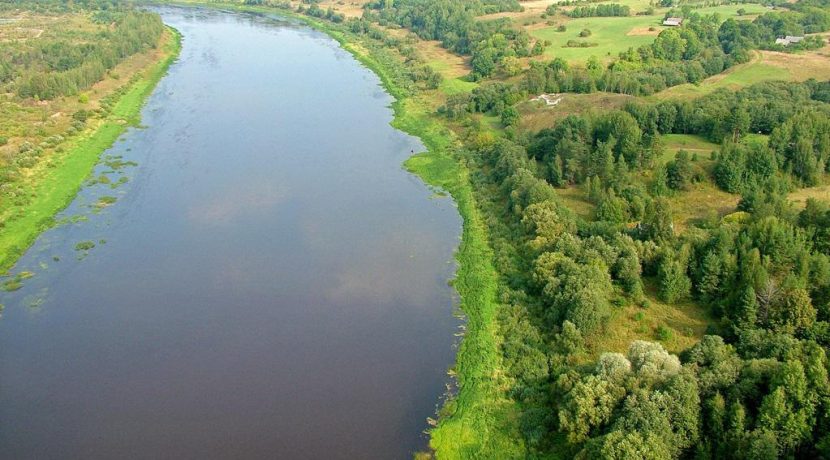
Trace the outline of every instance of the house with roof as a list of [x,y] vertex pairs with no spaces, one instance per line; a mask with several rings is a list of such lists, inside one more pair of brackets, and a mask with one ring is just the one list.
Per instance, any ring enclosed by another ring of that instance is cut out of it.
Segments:
[[775,44],[786,46],[790,44],[797,43],[801,42],[804,38],[804,36],[792,36],[788,35],[782,38],[778,38],[775,40]]
[[669,17],[664,20],[662,24],[665,26],[678,26],[682,25],[683,18],[675,17]]

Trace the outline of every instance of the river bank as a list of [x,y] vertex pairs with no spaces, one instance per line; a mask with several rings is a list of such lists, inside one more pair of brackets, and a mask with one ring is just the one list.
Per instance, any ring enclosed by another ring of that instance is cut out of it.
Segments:
[[524,452],[517,426],[515,402],[506,397],[499,344],[501,340],[497,323],[497,273],[493,264],[493,252],[489,244],[488,229],[479,210],[461,150],[462,143],[434,112],[417,90],[407,89],[399,76],[406,64],[400,59],[390,58],[389,49],[381,47],[369,38],[352,33],[340,24],[300,14],[294,11],[229,3],[179,2],[166,3],[284,16],[298,20],[332,37],[358,60],[379,76],[386,91],[395,98],[393,126],[422,140],[428,151],[412,155],[403,166],[433,188],[444,190],[451,195],[463,220],[462,237],[456,253],[458,268],[453,284],[460,298],[460,307],[466,319],[466,328],[451,375],[456,379],[458,391],[440,409],[437,424],[430,432],[430,447],[434,451],[423,455],[445,459],[478,458],[520,458]]
[[28,191],[34,198],[16,218],[6,221],[0,232],[0,273],[6,273],[34,242],[40,234],[55,224],[54,216],[68,205],[74,198],[105,150],[109,148],[128,127],[138,125],[140,121],[139,114],[144,102],[179,54],[181,47],[181,36],[175,29],[168,28],[161,41],[164,57],[143,71],[126,87],[108,115],[97,121],[96,126],[89,128],[70,140],[64,151],[51,157],[48,169],[44,174]]

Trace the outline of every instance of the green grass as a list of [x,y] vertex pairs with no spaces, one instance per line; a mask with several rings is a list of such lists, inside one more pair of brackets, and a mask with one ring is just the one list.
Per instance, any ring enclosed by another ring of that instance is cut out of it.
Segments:
[[[570,62],[583,62],[594,56],[601,59],[616,58],[620,52],[626,51],[630,47],[636,48],[653,42],[657,35],[627,35],[634,29],[646,30],[651,26],[659,31],[665,29],[661,24],[667,8],[658,8],[654,15],[644,16],[582,18],[554,20],[557,24],[552,26],[530,31],[532,36],[544,40],[548,40],[553,44],[545,49],[546,58],[560,57]],[[746,4],[724,5],[694,9],[694,12],[703,15],[718,13],[722,22],[729,18],[741,19],[737,14],[737,10],[742,8],[746,10],[747,20],[753,15],[762,14],[769,10],[758,4]],[[584,41],[597,44],[597,46],[585,48],[569,48],[563,47],[570,40]],[[623,1],[615,2],[632,6],[633,11],[643,11],[647,6],[641,1]],[[588,38],[579,38],[579,32],[584,29],[589,29],[592,33]],[[565,24],[567,30],[561,33],[556,30],[558,24]]]
[[664,162],[672,161],[679,150],[685,150],[692,154],[697,153],[701,159],[708,159],[712,151],[718,150],[720,145],[709,141],[701,136],[684,134],[666,134],[661,136],[661,141],[663,142],[664,150],[661,160]]
[[783,68],[766,64],[755,60],[748,63],[738,65],[722,73],[709,78],[698,84],[684,84],[670,88],[655,95],[656,98],[695,98],[705,95],[722,88],[735,90],[758,83],[771,80],[791,80],[790,72]]
[[442,82],[439,88],[444,94],[449,95],[464,93],[469,93],[479,85],[474,82],[465,81],[460,78],[445,78]]
[[[466,332],[459,349],[454,370],[459,390],[457,395],[442,408],[438,426],[431,431],[430,445],[439,459],[485,458],[524,458],[524,448],[513,417],[517,410],[515,403],[505,396],[500,386],[501,354],[498,347],[499,338],[496,321],[497,301],[497,274],[492,262],[493,253],[489,245],[487,228],[477,207],[467,176],[468,172],[445,150],[430,147],[430,151],[411,157],[406,163],[407,169],[416,174],[429,184],[449,191],[455,200],[464,221],[461,244],[456,255],[459,265],[454,285],[461,298],[461,308],[466,316]],[[427,144],[439,145],[446,142],[442,139],[433,139],[434,143],[422,136]],[[430,131],[429,123],[420,122]]]
[[171,41],[166,58],[152,66],[143,76],[131,85],[129,89],[119,100],[114,107],[111,114],[91,133],[75,139],[62,155],[53,159],[55,165],[29,190],[34,197],[30,203],[16,211],[13,218],[8,220],[0,232],[0,272],[6,272],[34,241],[41,232],[53,225],[55,214],[63,209],[71,202],[99,159],[102,152],[109,148],[127,127],[138,123],[141,107],[155,86],[178,55],[180,48],[180,35],[174,31],[175,39]]
[[685,299],[669,304],[664,303],[658,299],[654,279],[644,279],[645,283],[646,308],[632,304],[613,309],[611,317],[604,327],[603,332],[589,346],[590,352],[588,357],[594,359],[602,352],[614,351],[624,353],[634,340],[659,341],[671,352],[678,353],[694,345],[705,335],[707,326],[712,320],[703,307],[689,299]]
[[[553,43],[545,49],[545,55],[548,59],[559,57],[571,62],[584,62],[594,55],[600,59],[609,58],[616,58],[619,53],[624,51],[631,47],[635,48],[653,42],[656,35],[627,35],[632,29],[654,27],[661,29],[660,23],[663,16],[630,16],[626,17],[579,18],[563,21],[567,28],[566,32],[558,32],[555,26],[534,30],[530,33],[536,38],[549,41]],[[599,46],[584,48],[567,48],[563,46],[570,40],[584,41],[597,44]],[[588,29],[592,32],[591,36],[582,39],[578,35],[582,29]]]

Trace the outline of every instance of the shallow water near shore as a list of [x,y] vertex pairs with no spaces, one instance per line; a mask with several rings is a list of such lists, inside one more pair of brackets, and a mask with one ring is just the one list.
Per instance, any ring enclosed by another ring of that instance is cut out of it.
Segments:
[[409,458],[413,451],[426,448],[426,418],[433,415],[447,382],[446,370],[454,359],[453,290],[446,284],[453,272],[452,253],[458,242],[460,219],[450,198],[437,198],[419,179],[401,169],[402,160],[423,148],[418,140],[388,126],[393,114],[378,78],[328,37],[303,25],[258,16],[193,9],[159,8],[164,20],[183,34],[182,54],[144,106],[141,129],[131,129],[104,155],[91,183],[58,218],[66,223],[44,233],[11,273],[34,272],[19,291],[0,293],[4,308],[0,322],[0,458]]

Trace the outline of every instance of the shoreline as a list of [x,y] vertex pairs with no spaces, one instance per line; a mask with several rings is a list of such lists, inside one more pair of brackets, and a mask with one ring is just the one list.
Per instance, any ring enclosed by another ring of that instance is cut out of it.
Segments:
[[[499,349],[500,338],[496,321],[497,307],[497,273],[493,263],[488,230],[479,210],[463,159],[455,150],[462,147],[453,132],[443,125],[430,110],[419,104],[416,96],[408,96],[395,82],[385,64],[349,41],[349,33],[334,29],[334,25],[290,11],[277,10],[276,14],[298,19],[333,38],[359,61],[378,75],[385,90],[394,97],[392,126],[420,139],[428,151],[413,155],[404,162],[404,167],[429,186],[442,188],[452,196],[462,220],[462,237],[455,254],[458,267],[452,283],[460,298],[459,307],[464,314],[466,331],[460,343],[451,375],[455,378],[458,391],[440,407],[437,427],[430,430],[429,445],[437,458],[457,459],[478,456],[482,458],[517,458],[525,455],[518,431],[513,427],[504,425],[513,422],[514,402],[505,397],[501,389],[501,353]],[[238,6],[233,9],[245,10]]]
[[114,105],[111,113],[98,122],[98,126],[71,139],[69,148],[53,160],[56,164],[31,190],[37,197],[27,206],[30,210],[37,209],[7,223],[0,234],[0,274],[7,274],[43,232],[55,225],[55,216],[64,209],[74,200],[86,179],[98,163],[103,152],[109,148],[128,127],[137,126],[140,121],[140,112],[149,96],[172,64],[178,58],[181,48],[181,33],[168,26],[164,26],[170,35],[169,42],[163,45],[165,57],[139,72],[136,80],[127,84],[127,88]]
[[526,454],[515,418],[516,404],[503,393],[501,353],[499,349],[500,338],[496,318],[498,304],[497,295],[497,273],[493,263],[493,251],[490,246],[488,229],[481,216],[462,156],[455,151],[462,147],[452,131],[441,123],[433,113],[417,100],[417,94],[409,95],[396,83],[390,63],[383,62],[358,43],[360,38],[327,21],[302,15],[292,10],[227,3],[208,3],[197,1],[152,1],[152,3],[275,15],[297,20],[327,35],[378,76],[385,91],[394,97],[392,126],[421,140],[428,151],[411,155],[403,164],[404,168],[421,179],[427,186],[441,188],[450,194],[462,219],[462,237],[455,253],[457,268],[452,284],[460,297],[459,309],[464,313],[466,330],[460,343],[453,368],[448,372],[456,381],[458,392],[442,402],[437,425],[429,430],[429,445],[436,458],[457,459],[478,456],[482,458],[519,458]]

